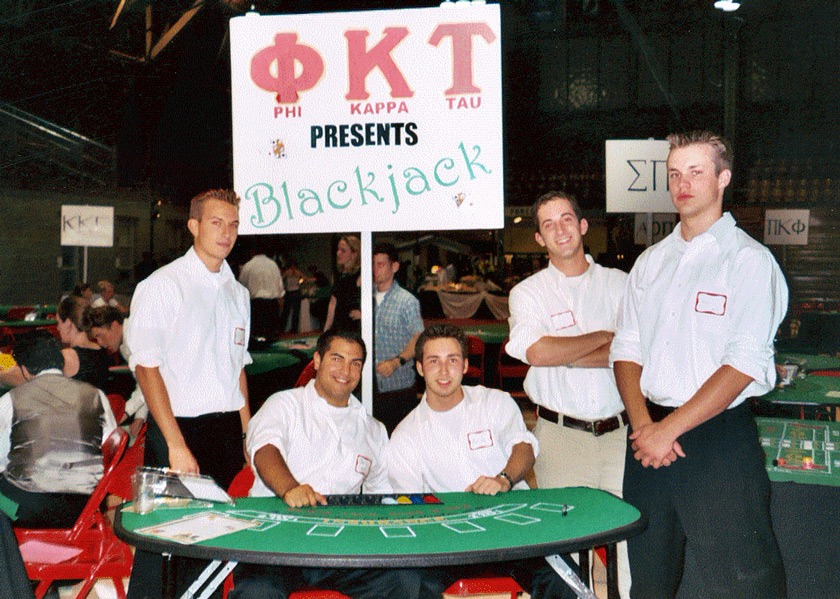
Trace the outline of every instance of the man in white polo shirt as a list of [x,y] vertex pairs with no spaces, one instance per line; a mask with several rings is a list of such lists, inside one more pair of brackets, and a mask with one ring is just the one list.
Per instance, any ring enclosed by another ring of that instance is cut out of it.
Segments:
[[[506,347],[508,354],[530,365],[524,387],[530,399],[539,406],[535,431],[541,450],[535,465],[537,484],[542,488],[584,486],[601,489],[621,497],[626,439],[626,417],[608,359],[619,304],[627,276],[623,271],[599,266],[585,253],[583,239],[589,228],[574,197],[562,192],[551,191],[541,196],[533,206],[536,242],[548,251],[549,265],[514,287],[510,294],[510,339]],[[626,543],[618,544],[619,588],[624,599],[629,596],[630,580]]]
[[[150,411],[145,448],[145,464],[212,476],[221,487],[227,487],[244,463],[243,440],[250,416],[244,366],[252,361],[246,349],[249,333],[249,298],[247,290],[237,282],[225,260],[236,242],[239,220],[239,197],[231,190],[210,190],[192,198],[188,227],[194,238],[194,245],[184,256],[159,269],[138,285],[132,300],[131,315],[123,332],[131,353],[130,364]],[[137,551],[129,594],[132,599],[160,596],[160,556]]]

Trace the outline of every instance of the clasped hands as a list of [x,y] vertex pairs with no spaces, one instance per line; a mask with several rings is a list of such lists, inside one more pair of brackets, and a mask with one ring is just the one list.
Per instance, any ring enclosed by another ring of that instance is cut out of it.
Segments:
[[652,467],[656,469],[663,466],[668,467],[680,457],[687,457],[677,439],[677,435],[673,434],[665,421],[644,424],[635,429],[630,436],[631,448],[635,451],[634,458],[640,462],[643,467]]

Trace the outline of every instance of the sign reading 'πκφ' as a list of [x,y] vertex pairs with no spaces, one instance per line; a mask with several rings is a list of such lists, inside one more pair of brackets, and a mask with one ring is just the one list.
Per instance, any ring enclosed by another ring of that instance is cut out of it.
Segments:
[[240,233],[277,233],[422,230],[502,228],[503,224],[503,167],[501,102],[501,36],[498,4],[452,9],[439,8],[275,16],[246,15],[231,20],[234,186],[243,199],[240,209]]
[[808,245],[809,210],[795,209],[772,209],[765,212],[764,236],[764,243],[770,245]]

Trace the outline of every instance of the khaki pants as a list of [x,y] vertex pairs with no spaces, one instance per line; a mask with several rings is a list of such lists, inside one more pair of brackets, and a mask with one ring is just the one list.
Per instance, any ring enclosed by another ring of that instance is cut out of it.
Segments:
[[[576,430],[538,418],[534,433],[539,442],[539,452],[534,469],[539,488],[582,486],[600,489],[622,497],[627,428],[623,424],[619,429],[596,437],[592,433]],[[618,570],[619,588],[622,599],[629,599],[631,582],[626,541],[617,544],[618,552]],[[596,558],[590,557],[590,564]]]

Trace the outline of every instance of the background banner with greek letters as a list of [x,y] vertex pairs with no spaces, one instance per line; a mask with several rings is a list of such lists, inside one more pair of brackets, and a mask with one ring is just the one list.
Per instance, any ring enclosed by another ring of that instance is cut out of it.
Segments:
[[503,163],[501,93],[501,36],[498,4],[461,7],[271,16],[251,14],[231,19],[234,187],[241,196],[240,234],[274,233],[484,229],[503,228]]

